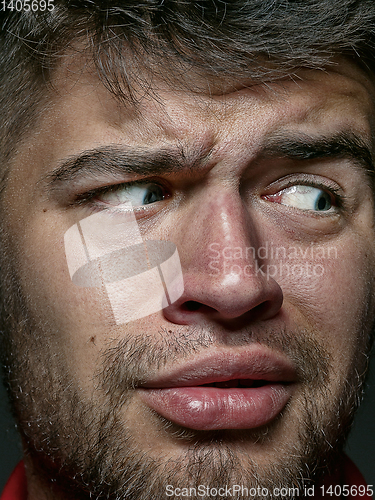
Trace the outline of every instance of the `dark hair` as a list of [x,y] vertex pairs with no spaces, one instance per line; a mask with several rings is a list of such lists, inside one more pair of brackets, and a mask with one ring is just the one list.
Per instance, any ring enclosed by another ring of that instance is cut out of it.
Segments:
[[[333,56],[340,54],[356,59],[359,64],[371,71],[374,65],[372,52],[375,46],[375,1],[368,0],[139,0],[55,0],[53,10],[44,12],[1,12],[0,65],[0,115],[3,121],[0,137],[0,161],[6,162],[19,138],[26,133],[43,106],[45,88],[60,57],[70,49],[77,50],[78,41],[95,63],[104,83],[118,95],[131,95],[132,80],[135,76],[137,66],[142,65],[152,72],[160,72],[166,78],[181,78],[188,66],[201,73],[219,78],[247,77],[256,81],[271,79],[290,74],[300,67],[323,68],[332,63]],[[124,46],[130,47],[130,51],[124,51]]]

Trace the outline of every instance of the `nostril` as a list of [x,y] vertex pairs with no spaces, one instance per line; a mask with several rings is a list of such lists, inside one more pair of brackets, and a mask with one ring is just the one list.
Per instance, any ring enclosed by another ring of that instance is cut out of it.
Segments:
[[183,308],[187,311],[195,311],[199,309],[200,308],[202,304],[196,301],[187,301],[183,304]]
[[283,299],[283,293],[277,282],[271,278],[267,280],[261,276],[247,277],[236,284],[230,283],[224,284],[208,277],[203,272],[184,276],[184,292],[180,298],[163,309],[163,315],[169,322],[184,325],[209,321],[219,324],[230,330],[241,328],[249,322],[267,320],[276,316],[282,307]]

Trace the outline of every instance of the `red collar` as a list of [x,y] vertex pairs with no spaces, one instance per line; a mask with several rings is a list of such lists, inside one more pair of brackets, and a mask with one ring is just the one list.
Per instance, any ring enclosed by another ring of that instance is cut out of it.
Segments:
[[0,500],[27,500],[27,483],[24,466],[23,462],[21,460],[13,471],[5,487]]

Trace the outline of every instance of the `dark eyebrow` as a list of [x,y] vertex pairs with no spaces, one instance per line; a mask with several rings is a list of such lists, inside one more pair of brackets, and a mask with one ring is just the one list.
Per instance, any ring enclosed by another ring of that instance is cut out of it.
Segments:
[[[173,146],[160,149],[133,148],[121,145],[109,145],[81,152],[64,160],[44,178],[51,190],[61,183],[73,181],[82,176],[94,178],[101,174],[121,177],[125,174],[134,174],[144,177],[178,172],[186,168],[190,171],[209,156],[209,151],[202,149],[187,153],[182,146]],[[260,151],[259,156],[267,158],[287,158],[297,160],[309,160],[331,158],[351,160],[365,170],[366,174],[372,179],[374,174],[374,166],[370,149],[361,138],[350,132],[341,132],[332,136],[320,136],[280,134],[267,138]]]
[[85,151],[77,155],[68,158],[64,160],[44,178],[51,189],[58,184],[76,180],[82,176],[90,176],[94,178],[101,174],[122,176],[125,174],[133,174],[145,176],[157,175],[177,172],[187,167],[191,169],[193,165],[199,161],[199,157],[206,156],[198,152],[192,157],[186,154],[182,147],[173,147],[155,150],[150,150],[143,148],[130,148],[125,146],[111,145],[107,146]]
[[341,132],[331,136],[317,136],[317,137],[301,134],[294,136],[286,136],[280,135],[268,139],[261,150],[261,156],[268,158],[288,158],[298,160],[331,159],[349,159],[363,168],[370,177],[374,174],[374,165],[370,148],[360,137],[350,132]]

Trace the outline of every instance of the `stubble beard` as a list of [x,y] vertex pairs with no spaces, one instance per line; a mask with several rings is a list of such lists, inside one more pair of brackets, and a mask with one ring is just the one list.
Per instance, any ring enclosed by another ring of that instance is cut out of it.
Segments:
[[[261,490],[271,492],[276,488],[299,488],[301,497],[305,488],[331,470],[343,446],[362,393],[365,371],[367,346],[359,346],[357,355],[340,390],[333,393],[330,383],[332,369],[329,355],[323,347],[315,342],[310,332],[288,332],[284,330],[263,332],[248,331],[242,342],[259,342],[287,355],[298,368],[302,383],[299,394],[270,425],[249,431],[194,431],[181,428],[154,415],[161,432],[180,445],[181,454],[172,457],[163,452],[162,443],[159,456],[148,454],[141,442],[136,441],[124,417],[133,389],[151,367],[162,366],[212,346],[212,335],[197,331],[175,330],[172,336],[161,328],[159,332],[160,341],[151,345],[147,336],[139,335],[120,340],[103,352],[103,363],[97,374],[97,386],[92,398],[83,394],[74,378],[68,373],[66,360],[54,349],[52,340],[57,333],[34,319],[14,274],[9,274],[2,279],[4,303],[1,320],[3,333],[5,379],[26,452],[53,498],[131,500],[178,498],[174,495],[166,496],[167,485],[177,488],[197,488],[202,484],[210,493],[205,499],[243,498],[243,495],[214,495],[215,489],[241,485],[249,489],[257,487],[256,499],[270,499]],[[246,449],[246,442],[259,447],[273,442],[275,446],[273,459],[260,464]],[[292,423],[293,435],[283,443],[274,439],[286,421]]]

